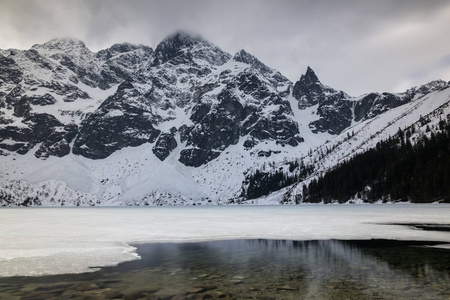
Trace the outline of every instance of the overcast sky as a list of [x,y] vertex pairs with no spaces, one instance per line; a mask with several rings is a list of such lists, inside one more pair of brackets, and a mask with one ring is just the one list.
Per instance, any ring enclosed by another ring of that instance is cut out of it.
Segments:
[[0,0],[0,48],[29,49],[33,44],[42,43],[56,37],[71,37],[83,40],[92,51],[98,51],[117,42],[141,43],[155,48],[160,41],[169,35],[180,30],[198,34],[231,54],[243,49],[253,54],[267,65],[276,69],[295,82],[309,65],[314,69],[321,82],[355,96],[368,92],[397,92],[436,79],[450,80],[450,0],[304,0],[164,0],[158,1],[128,0]]

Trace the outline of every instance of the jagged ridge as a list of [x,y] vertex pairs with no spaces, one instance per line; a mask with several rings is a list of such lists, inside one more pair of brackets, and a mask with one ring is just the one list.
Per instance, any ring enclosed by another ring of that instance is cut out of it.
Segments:
[[[39,203],[51,205],[68,204],[94,205],[99,204],[150,203],[159,195],[186,203],[222,203],[245,196],[246,177],[254,170],[262,169],[268,175],[267,164],[288,171],[290,165],[283,162],[301,157],[321,157],[320,153],[336,153],[333,160],[328,154],[316,162],[322,164],[316,170],[321,173],[347,155],[350,148],[344,140],[357,135],[369,145],[372,140],[383,139],[380,134],[364,134],[365,128],[390,128],[405,118],[399,117],[399,106],[409,107],[411,114],[418,118],[414,106],[420,106],[423,116],[434,107],[423,108],[423,102],[434,95],[445,95],[448,83],[439,80],[398,94],[374,92],[356,98],[323,84],[311,68],[294,84],[277,71],[269,67],[243,49],[232,56],[204,39],[184,33],[177,33],[164,40],[153,51],[150,47],[122,43],[93,54],[82,41],[70,39],[56,39],[28,50],[1,50],[0,59],[0,149],[5,167],[0,173],[4,192],[7,186],[8,195],[20,195],[14,189],[31,192],[46,185],[59,189],[58,197],[66,196],[67,201],[49,201],[53,198],[37,192]],[[286,200],[298,193],[295,184]],[[310,149],[320,146],[315,152]],[[394,118],[387,114],[392,111]]]

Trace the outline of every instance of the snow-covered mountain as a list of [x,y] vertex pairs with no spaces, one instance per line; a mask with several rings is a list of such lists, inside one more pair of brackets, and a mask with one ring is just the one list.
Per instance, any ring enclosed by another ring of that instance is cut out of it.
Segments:
[[[317,164],[316,172],[325,171],[359,150],[375,146],[376,142],[440,109],[445,117],[449,112],[450,85],[443,81],[436,81],[399,94],[375,93],[354,97],[323,84],[310,67],[295,84],[244,50],[232,55],[201,38],[179,32],[165,39],[154,50],[143,45],[118,44],[96,53],[89,50],[83,42],[71,39],[55,39],[27,50],[0,50],[0,205],[128,205],[229,203],[247,199],[245,192],[248,176],[257,170],[289,169],[287,162],[302,159]],[[252,200],[261,203],[285,201],[299,192],[294,184],[264,199]]]

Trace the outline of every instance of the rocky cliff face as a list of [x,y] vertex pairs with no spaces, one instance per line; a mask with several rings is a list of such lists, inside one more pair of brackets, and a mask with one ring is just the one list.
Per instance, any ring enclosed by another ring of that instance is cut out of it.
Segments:
[[[143,45],[117,44],[96,53],[89,50],[83,42],[71,39],[55,39],[27,50],[0,50],[0,158],[6,167],[0,171],[0,188],[18,189],[30,194],[32,189],[53,184],[66,192],[57,194],[72,198],[71,204],[131,204],[172,202],[191,203],[197,199],[219,203],[239,196],[241,185],[249,171],[289,159],[297,158],[354,127],[414,100],[447,89],[449,83],[438,81],[397,94],[385,93],[370,93],[356,98],[323,84],[310,67],[295,84],[244,50],[232,55],[201,38],[178,32],[164,40],[154,49]],[[41,203],[55,203],[36,194]]]
[[273,140],[279,143],[295,146],[302,140],[289,103],[277,89],[281,87],[286,91],[290,85],[289,81],[280,74],[264,65],[251,55],[242,51],[233,57],[208,42],[198,38],[179,33],[168,38],[159,44],[154,53],[154,58],[150,64],[132,76],[120,85],[117,92],[103,103],[96,112],[82,122],[80,132],[74,144],[74,153],[93,158],[103,158],[126,146],[136,146],[147,142],[152,143],[159,137],[155,150],[159,159],[164,160],[175,148],[177,138],[183,148],[180,153],[179,161],[185,165],[197,167],[217,158],[228,146],[237,144],[241,138],[245,140],[245,147],[250,148],[263,140]]
[[103,95],[110,93],[111,87],[120,83],[144,65],[154,52],[150,47],[125,44],[116,44],[109,48],[96,53],[91,52],[82,41],[70,39],[55,39],[41,45],[35,45],[29,50],[3,50],[0,60],[0,123],[4,125],[0,129],[0,148],[6,150],[24,154],[39,144],[41,144],[35,152],[35,157],[44,158],[54,155],[59,157],[69,154],[71,150],[69,145],[77,134],[80,120],[87,115],[93,112],[104,99]]
[[350,96],[341,91],[338,91],[321,83],[312,69],[308,66],[306,73],[301,76],[300,80],[296,82],[294,86],[293,95],[298,101],[298,108],[303,109],[313,106],[317,106],[317,114],[319,115],[319,119],[314,121],[309,124],[310,129],[315,133],[320,132],[326,132],[335,135],[340,133],[346,128],[350,126],[352,122],[352,108],[353,102]]
[[322,84],[312,69],[308,67],[306,73],[294,84],[293,95],[298,102],[298,108],[303,109],[311,107],[317,107],[317,112],[319,119],[308,124],[313,133],[322,132],[326,132],[335,135],[339,134],[352,124],[375,117],[391,109],[408,103],[415,97],[442,90],[448,87],[448,83],[444,81],[438,80],[422,86],[411,89],[403,93],[394,94],[392,93],[371,93],[358,97],[352,97],[342,91],[339,91]]

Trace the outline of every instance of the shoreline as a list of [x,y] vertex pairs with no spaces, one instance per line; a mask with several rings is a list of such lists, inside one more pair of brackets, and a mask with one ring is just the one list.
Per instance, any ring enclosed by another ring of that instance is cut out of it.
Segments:
[[287,240],[329,240],[388,239],[426,241],[442,241],[442,244],[450,243],[450,237],[446,231],[414,229],[410,224],[423,225],[433,225],[432,230],[447,225],[450,206],[432,205],[410,205],[388,205],[322,206],[318,205],[298,206],[244,206],[198,207],[104,208],[99,207],[76,209],[66,208],[12,209],[0,210],[0,274],[4,276],[73,273],[80,273],[87,270],[92,266],[106,266],[115,265],[121,262],[136,259],[135,249],[130,245],[139,244],[172,242],[176,243],[244,239]]

